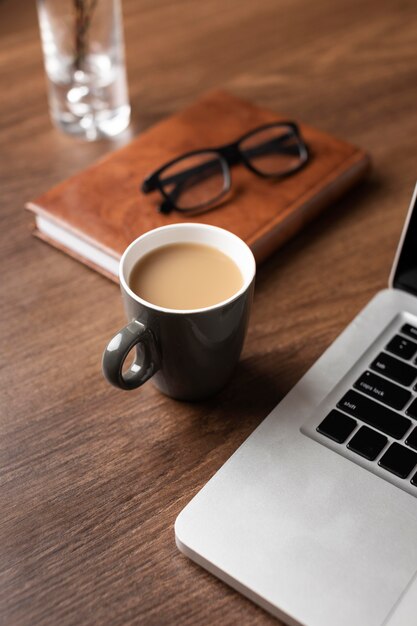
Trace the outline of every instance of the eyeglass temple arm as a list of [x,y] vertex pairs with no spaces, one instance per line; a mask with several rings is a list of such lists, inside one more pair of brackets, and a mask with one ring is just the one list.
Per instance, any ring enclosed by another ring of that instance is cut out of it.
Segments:
[[300,151],[299,144],[295,145],[281,145],[282,138],[276,138],[264,143],[246,150],[245,149],[245,154],[247,157],[260,156],[275,152],[276,153],[290,155],[299,155]]
[[[218,158],[213,160],[207,161],[199,165],[162,179],[160,182],[164,185],[169,185],[173,184],[178,186],[190,181],[190,179],[200,176],[199,180],[197,182],[212,175],[218,170],[219,162]],[[143,193],[148,193],[156,189],[157,185],[152,183],[152,176],[144,180],[142,187]],[[172,190],[169,194],[173,194]]]

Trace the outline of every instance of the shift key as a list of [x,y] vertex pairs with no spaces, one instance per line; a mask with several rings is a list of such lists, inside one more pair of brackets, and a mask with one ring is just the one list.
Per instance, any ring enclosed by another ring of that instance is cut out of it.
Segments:
[[355,382],[354,387],[360,391],[389,406],[395,409],[401,410],[411,398],[411,393],[407,390],[368,371],[367,371]]
[[347,413],[357,418],[396,439],[401,439],[411,426],[411,421],[403,416],[372,400],[350,389],[337,404],[338,408]]

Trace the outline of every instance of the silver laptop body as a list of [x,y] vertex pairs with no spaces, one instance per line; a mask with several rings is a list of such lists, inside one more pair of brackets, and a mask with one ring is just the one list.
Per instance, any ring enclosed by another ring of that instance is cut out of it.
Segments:
[[417,353],[410,355],[414,349],[413,334],[417,334],[417,191],[416,187],[390,278],[390,287],[378,293],[289,393],[178,516],[175,526],[177,547],[187,556],[288,624],[311,626],[417,626],[417,433],[412,434],[417,422],[412,405],[417,392],[413,389],[417,379],[410,383]]

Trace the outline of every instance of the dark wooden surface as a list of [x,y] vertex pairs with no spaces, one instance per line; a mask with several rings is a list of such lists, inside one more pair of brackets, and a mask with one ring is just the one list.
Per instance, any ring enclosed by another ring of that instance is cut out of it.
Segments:
[[416,176],[417,113],[417,14],[415,0],[340,0],[285,0],[178,2],[124,0],[128,71],[133,109],[132,135],[186,104],[208,88],[221,87],[362,145],[374,156],[374,172],[370,179],[335,205],[260,269],[249,333],[240,365],[232,384],[218,397],[202,404],[180,404],[161,396],[150,384],[133,393],[118,392],[105,384],[100,371],[100,355],[108,337],[124,322],[118,287],[30,236],[30,217],[22,211],[23,203],[130,138],[128,132],[115,143],[84,144],[62,135],[50,126],[34,4],[23,0],[0,1],[1,274],[0,523],[0,623],[9,625],[148,624],[277,624],[263,611],[184,558],[174,545],[173,524],[177,513],[243,441],[377,290],[384,287]]

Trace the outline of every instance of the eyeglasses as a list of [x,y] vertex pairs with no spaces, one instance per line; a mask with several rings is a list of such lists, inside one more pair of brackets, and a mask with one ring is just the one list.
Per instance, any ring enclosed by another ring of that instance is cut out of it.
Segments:
[[256,175],[264,178],[277,179],[291,175],[300,170],[307,162],[309,158],[308,149],[296,124],[292,122],[277,122],[261,126],[244,135],[235,142],[213,149],[207,149],[188,152],[165,164],[150,175],[144,181],[140,190],[146,194],[159,189],[163,198],[158,210],[163,213],[169,213],[173,210],[184,212],[202,212],[217,206],[231,188],[231,167],[237,164],[242,164]]

